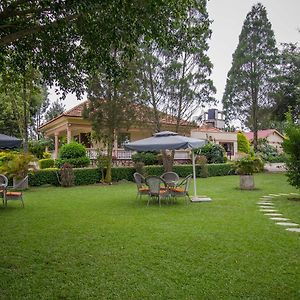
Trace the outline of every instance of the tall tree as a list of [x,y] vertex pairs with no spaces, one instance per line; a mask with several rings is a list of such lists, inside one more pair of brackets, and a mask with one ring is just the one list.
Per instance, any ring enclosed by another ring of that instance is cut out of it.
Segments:
[[[113,149],[115,140],[121,130],[128,129],[136,119],[136,116],[139,112],[137,105],[139,102],[139,84],[136,78],[136,66],[133,61],[129,61],[123,56],[121,52],[115,50],[111,52],[113,57],[111,68],[101,69],[91,75],[88,93],[89,104],[85,107],[83,115],[91,120],[94,133],[94,138],[106,146],[108,162],[105,179],[106,182],[112,182],[111,172]],[[116,72],[117,69],[126,69],[126,72]],[[114,66],[117,61],[119,65],[117,68]]]
[[191,0],[168,0],[156,1],[126,0],[122,1],[112,0],[57,0],[53,1],[45,0],[8,0],[0,2],[0,69],[6,69],[7,52],[13,50],[15,54],[14,61],[15,66],[22,62],[24,56],[29,55],[33,58],[33,67],[39,67],[45,81],[49,84],[56,83],[63,91],[77,92],[78,97],[84,90],[87,75],[101,66],[107,66],[111,63],[110,46],[114,42],[124,54],[130,57],[135,53],[135,47],[142,36],[148,39],[155,39],[161,43],[168,43],[172,34],[170,29],[178,23],[186,14],[186,9]]
[[54,101],[50,106],[46,112],[45,117],[46,121],[49,121],[54,118],[58,116],[64,112],[65,110],[65,106],[59,98],[58,100]]
[[17,74],[8,67],[0,76],[1,88],[0,96],[4,105],[6,102],[6,108],[11,108],[13,112],[14,118],[13,118],[16,122],[20,137],[23,139],[24,152],[28,152],[28,143],[30,127],[34,123],[33,117],[37,112],[43,100],[43,87],[41,83],[41,77],[39,72],[29,64],[24,64],[24,69]]
[[243,124],[248,126],[254,133],[254,138],[253,143],[255,150],[257,146],[257,132],[262,126],[261,124],[266,115],[260,112],[272,106],[272,100],[270,94],[275,88],[274,78],[277,76],[278,52],[273,30],[267,17],[267,13],[265,7],[259,3],[252,7],[251,11],[247,14],[239,39],[238,45],[233,55],[232,67],[228,73],[226,86],[222,101],[223,103],[225,114],[228,120],[239,119]]
[[[141,69],[144,91],[143,95],[146,102],[152,109],[152,121],[155,125],[155,131],[161,131],[161,121],[168,113],[168,118],[172,117],[175,126],[174,130],[178,132],[182,123],[190,119],[192,115],[199,107],[203,107],[207,104],[215,102],[211,95],[215,90],[212,82],[209,78],[211,71],[212,65],[207,55],[208,46],[207,41],[210,36],[211,32],[208,27],[210,23],[206,9],[206,1],[200,1],[192,2],[188,9],[186,17],[173,28],[173,38],[171,43],[164,47],[154,43],[149,45],[146,41],[141,48]],[[168,157],[163,153],[165,168],[173,164],[174,151],[170,158],[170,162],[167,162]]]
[[279,85],[279,89],[272,95],[275,101],[272,117],[277,121],[284,121],[285,117],[285,113],[290,110],[291,115],[294,121],[298,120],[300,113],[300,47],[295,44],[282,44],[282,50],[280,54],[280,74],[278,78]]

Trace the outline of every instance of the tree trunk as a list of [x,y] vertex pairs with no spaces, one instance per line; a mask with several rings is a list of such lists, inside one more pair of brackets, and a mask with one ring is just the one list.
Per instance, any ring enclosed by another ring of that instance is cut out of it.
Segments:
[[28,153],[28,127],[27,110],[27,102],[26,85],[26,80],[25,73],[24,71],[23,88],[23,107],[24,113],[23,118],[24,134],[24,141],[23,148],[25,153]]
[[112,179],[112,157],[114,141],[113,134],[109,139],[107,146],[107,166],[105,180],[106,183],[111,183]]

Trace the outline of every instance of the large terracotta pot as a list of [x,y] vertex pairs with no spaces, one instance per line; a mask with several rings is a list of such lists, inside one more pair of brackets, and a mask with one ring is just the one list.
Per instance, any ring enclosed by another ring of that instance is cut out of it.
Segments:
[[252,175],[240,175],[240,189],[247,190],[253,190],[255,187],[254,180],[254,176]]

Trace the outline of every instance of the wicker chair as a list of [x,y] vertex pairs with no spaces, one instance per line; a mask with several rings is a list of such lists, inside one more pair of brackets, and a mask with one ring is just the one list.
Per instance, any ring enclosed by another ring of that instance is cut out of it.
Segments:
[[24,208],[23,194],[22,191],[17,191],[18,189],[19,188],[23,186],[24,182],[25,182],[28,180],[28,176],[25,177],[25,178],[20,181],[13,187],[7,187],[7,189],[5,195],[5,206],[7,206],[7,201],[10,200],[20,200],[22,203],[22,207]]
[[160,207],[161,205],[161,199],[165,198],[168,199],[169,199],[171,195],[167,184],[161,177],[155,176],[150,176],[146,178],[146,182],[149,188],[149,192],[148,193],[149,197],[147,205],[149,205],[150,201],[150,200],[154,198],[158,200],[159,204]]
[[135,172],[133,176],[134,176],[134,179],[137,186],[137,191],[136,200],[139,196],[140,200],[143,195],[148,195],[149,193],[149,188],[146,184],[144,176],[143,176],[139,173]]
[[178,184],[179,178],[179,177],[177,173],[173,172],[166,172],[162,174],[161,177],[167,184],[169,187],[176,186],[177,182]]
[[189,186],[192,176],[192,174],[191,174],[186,177],[175,187],[170,187],[171,196],[176,199],[178,197],[185,197],[187,204],[189,199],[191,201],[188,190],[189,190]]
[[1,174],[0,175],[0,196],[2,199],[3,205],[5,205],[5,195],[6,189],[8,185],[8,180],[6,176]]

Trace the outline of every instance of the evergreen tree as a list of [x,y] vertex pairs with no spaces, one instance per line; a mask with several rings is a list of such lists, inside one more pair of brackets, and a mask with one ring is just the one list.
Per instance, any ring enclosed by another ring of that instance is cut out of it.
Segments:
[[242,123],[250,128],[254,133],[253,145],[256,151],[257,146],[257,131],[263,127],[264,120],[268,115],[266,108],[271,107],[272,101],[270,94],[276,87],[274,79],[277,75],[278,51],[273,31],[270,23],[268,19],[266,10],[262,4],[258,3],[252,7],[252,10],[248,13],[243,25],[239,40],[238,46],[233,55],[232,67],[228,73],[226,86],[222,101],[225,113],[228,120],[239,119]]
[[238,151],[244,153],[249,153],[250,149],[250,144],[247,138],[243,132],[238,132],[237,137]]
[[280,75],[278,78],[279,85],[279,89],[272,95],[275,101],[275,105],[272,116],[275,121],[285,121],[285,113],[288,112],[289,108],[293,119],[295,121],[299,118],[300,112],[300,47],[297,46],[297,44],[283,44],[282,50],[280,54],[280,61],[281,65],[280,70]]
[[45,117],[46,121],[49,121],[54,118],[58,116],[63,113],[65,109],[65,105],[60,101],[62,100],[57,100],[53,102],[47,111]]

